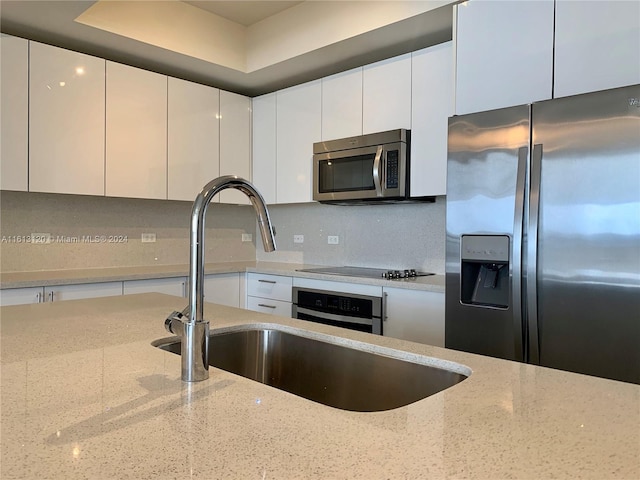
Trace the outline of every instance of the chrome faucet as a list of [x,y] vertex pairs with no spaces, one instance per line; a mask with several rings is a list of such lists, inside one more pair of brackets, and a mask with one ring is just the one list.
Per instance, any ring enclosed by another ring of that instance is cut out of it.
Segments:
[[205,215],[211,199],[219,192],[228,188],[238,189],[247,195],[256,212],[260,231],[265,251],[270,252],[276,249],[274,233],[264,199],[251,183],[237,176],[223,176],[215,179],[207,184],[195,199],[192,210],[190,232],[189,305],[181,312],[173,312],[165,321],[165,329],[181,338],[181,360],[182,380],[188,382],[202,381],[208,378],[209,322],[203,319],[204,289],[204,247]]

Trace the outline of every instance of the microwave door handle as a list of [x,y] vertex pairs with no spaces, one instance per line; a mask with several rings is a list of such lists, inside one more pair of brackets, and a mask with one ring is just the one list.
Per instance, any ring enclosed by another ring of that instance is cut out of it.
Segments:
[[377,149],[373,165],[373,178],[377,196],[382,196],[382,186],[381,181],[382,177],[381,173],[382,167],[382,161],[381,161],[383,150],[383,148],[380,144]]

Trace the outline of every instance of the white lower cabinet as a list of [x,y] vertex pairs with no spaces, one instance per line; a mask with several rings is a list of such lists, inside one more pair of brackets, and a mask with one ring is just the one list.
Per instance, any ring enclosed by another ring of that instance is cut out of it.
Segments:
[[187,277],[173,277],[171,278],[166,278],[142,280],[132,280],[123,282],[123,294],[156,293],[162,293],[176,296],[185,297],[187,296]]
[[44,296],[43,287],[28,287],[24,288],[18,288],[4,289],[0,290],[0,306],[20,305],[29,304],[42,303]]
[[205,302],[209,302],[238,308],[240,305],[241,290],[240,273],[227,273],[225,274],[216,274],[206,275],[204,279],[204,298]]
[[445,323],[445,293],[420,291],[388,287],[384,287],[386,306],[386,318],[383,324],[383,335],[404,340],[444,347]]
[[122,282],[105,282],[103,283],[97,283],[70,285],[63,285],[47,287],[32,287],[0,290],[0,306],[18,305],[35,303],[54,302],[65,300],[87,299],[92,298],[123,295],[123,286]]
[[106,282],[104,283],[67,285],[44,288],[44,295],[45,301],[56,301],[82,299],[122,295],[123,291],[123,287],[122,282]]
[[291,293],[293,280],[292,277],[276,275],[272,275],[249,273],[247,276],[247,298],[246,309],[264,313],[291,317]]

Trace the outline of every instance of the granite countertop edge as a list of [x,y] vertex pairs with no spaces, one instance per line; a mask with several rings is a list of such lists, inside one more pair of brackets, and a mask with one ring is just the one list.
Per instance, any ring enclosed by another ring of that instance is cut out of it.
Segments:
[[[185,277],[189,276],[189,264],[172,265],[140,266],[37,271],[19,272],[0,272],[0,290],[5,289],[98,283],[125,281],[146,280],[160,278]],[[390,280],[330,275],[298,271],[302,269],[318,267],[318,265],[287,263],[245,261],[225,262],[206,263],[205,274],[252,273],[278,275],[338,282],[380,286],[441,293],[445,291],[443,274],[404,280]]]

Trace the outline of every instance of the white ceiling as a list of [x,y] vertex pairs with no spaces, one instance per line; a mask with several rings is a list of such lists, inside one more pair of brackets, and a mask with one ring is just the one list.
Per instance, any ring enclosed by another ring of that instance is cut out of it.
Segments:
[[184,3],[186,3],[224,18],[244,26],[249,26],[303,2],[302,0],[298,1],[275,1],[267,0],[255,1],[245,0],[223,1],[201,0],[190,1],[184,0]]
[[[92,0],[1,0],[0,5],[0,28],[3,33],[19,36],[181,78],[252,96],[272,91],[446,41],[451,38],[452,5],[457,0],[389,1],[310,0],[304,1],[187,1],[157,2],[153,1],[99,2]],[[110,8],[119,5],[152,9],[125,20],[129,27],[147,22],[139,31],[155,29],[153,39],[100,25],[84,24],[75,20],[89,9],[105,6]],[[176,17],[166,19],[164,24],[158,23],[159,12],[167,6],[189,12],[190,18],[231,29],[240,37],[228,36],[230,41],[216,28],[202,28],[202,35],[223,35],[212,41],[203,42],[196,34],[194,22],[182,26]],[[192,46],[178,48],[168,43],[173,38],[183,43],[192,39]],[[242,58],[242,62],[227,61],[221,55],[230,52]]]

